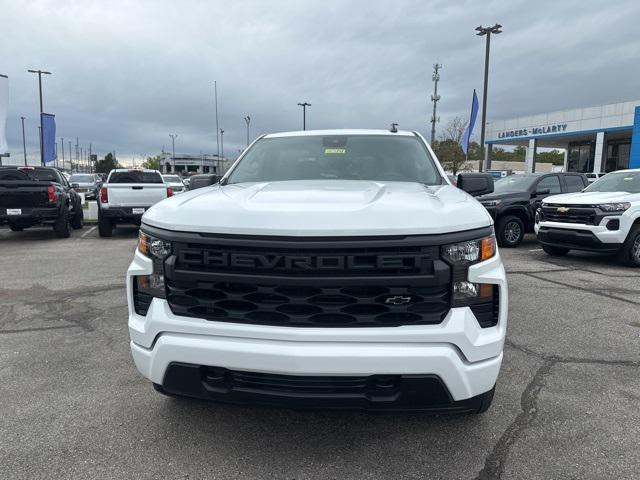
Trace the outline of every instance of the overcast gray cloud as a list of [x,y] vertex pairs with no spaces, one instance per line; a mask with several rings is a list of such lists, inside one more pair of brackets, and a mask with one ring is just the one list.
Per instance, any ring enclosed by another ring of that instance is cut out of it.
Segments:
[[473,33],[478,24],[502,23],[505,32],[493,40],[488,120],[640,98],[640,38],[637,34],[640,2],[530,1],[453,2],[447,1],[161,1],[147,2],[105,1],[0,1],[0,72],[10,76],[10,106],[7,134],[14,162],[21,158],[20,115],[27,116],[28,149],[37,154],[37,79],[27,68],[45,68],[55,74],[44,79],[45,110],[57,115],[58,137],[75,138],[101,155],[112,149],[124,157],[151,155],[170,148],[169,133],[178,133],[176,151],[187,153],[215,152],[213,81],[218,81],[220,127],[225,130],[225,153],[235,156],[245,141],[244,115],[251,115],[252,134],[302,128],[299,101],[309,101],[308,128],[386,127],[394,120],[403,128],[429,132],[432,63],[443,63],[439,109],[442,124],[455,115],[467,116],[472,89],[482,90],[484,41]]

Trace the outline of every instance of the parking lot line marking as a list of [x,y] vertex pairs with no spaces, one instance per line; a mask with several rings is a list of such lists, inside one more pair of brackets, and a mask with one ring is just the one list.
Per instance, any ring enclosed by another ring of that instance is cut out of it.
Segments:
[[542,251],[542,249],[540,248],[536,249],[532,249],[528,250],[529,252]]
[[84,233],[82,234],[80,238],[83,239],[98,227],[95,226],[93,227]]

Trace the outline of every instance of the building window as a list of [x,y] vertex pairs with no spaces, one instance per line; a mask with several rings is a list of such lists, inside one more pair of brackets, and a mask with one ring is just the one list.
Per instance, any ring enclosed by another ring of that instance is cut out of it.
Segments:
[[203,166],[203,173],[208,174],[209,172],[209,166]]
[[171,173],[171,165],[168,161],[165,165],[165,173]]
[[575,142],[569,143],[568,152],[567,171],[585,173],[593,171],[594,164],[595,142],[591,141],[585,142]]
[[613,171],[628,168],[631,143],[631,139],[622,139],[624,140],[607,141],[607,155],[604,167],[604,171],[607,173]]

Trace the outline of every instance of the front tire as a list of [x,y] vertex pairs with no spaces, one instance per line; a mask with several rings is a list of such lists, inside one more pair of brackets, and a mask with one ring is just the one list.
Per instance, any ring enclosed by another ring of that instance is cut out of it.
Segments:
[[10,227],[11,231],[16,232],[18,232],[23,231],[23,227],[14,225],[10,225]]
[[543,245],[542,248],[544,252],[551,256],[557,256],[555,257],[565,256],[570,250],[569,248],[557,247],[555,246]]
[[640,225],[634,225],[630,231],[626,239],[617,255],[620,262],[627,266],[636,267],[640,267]]
[[113,232],[113,225],[110,219],[103,217],[99,211],[98,220],[98,229],[100,237],[111,237]]
[[497,240],[500,247],[509,248],[517,247],[523,241],[525,230],[525,226],[521,219],[513,215],[507,215],[499,219],[497,226]]
[[69,213],[69,207],[65,204],[60,212],[54,223],[54,230],[56,237],[61,238],[67,238],[70,236]]

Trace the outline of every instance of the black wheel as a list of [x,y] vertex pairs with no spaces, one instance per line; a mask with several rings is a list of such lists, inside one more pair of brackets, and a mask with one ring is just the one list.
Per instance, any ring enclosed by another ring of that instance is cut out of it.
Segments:
[[495,385],[491,390],[481,395],[481,401],[480,406],[475,413],[480,414],[485,413],[490,407],[492,403],[495,391]]
[[500,247],[510,248],[517,247],[523,240],[525,232],[525,226],[521,219],[512,215],[507,215],[498,219],[497,230],[497,240]]
[[15,225],[10,225],[10,229],[15,232],[18,232],[23,230],[23,227]]
[[640,225],[635,225],[630,231],[626,239],[617,255],[619,259],[625,266],[640,267]]
[[571,249],[567,248],[545,245],[542,245],[542,247],[543,251],[552,256],[565,256],[570,250]]
[[113,225],[110,219],[102,217],[99,212],[98,219],[98,229],[100,237],[111,237],[113,232]]
[[69,208],[66,204],[60,212],[54,223],[54,229],[55,235],[59,238],[67,238],[70,236],[69,213]]
[[79,230],[77,229],[82,229],[84,224],[84,217],[83,210],[80,206],[76,211],[74,215],[71,220],[71,227],[74,229]]

